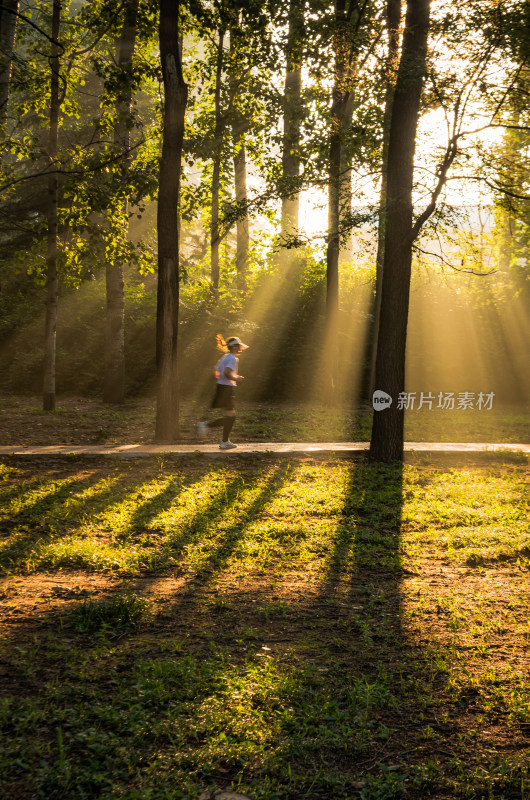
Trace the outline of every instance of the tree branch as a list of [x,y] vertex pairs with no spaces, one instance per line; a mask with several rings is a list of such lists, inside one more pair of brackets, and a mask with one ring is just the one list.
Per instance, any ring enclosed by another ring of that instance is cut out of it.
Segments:
[[422,249],[418,245],[414,245],[413,249],[423,255],[434,257],[439,259],[446,266],[455,271],[485,277],[497,273],[499,270],[493,269],[486,272],[472,269],[466,269],[462,267],[457,267],[441,254],[436,253]]
[[414,224],[411,232],[410,241],[413,242],[417,237],[422,227],[435,210],[438,198],[447,180],[447,174],[458,153],[458,140],[461,135],[456,135],[451,138],[448,144],[444,158],[438,170],[438,180],[435,188],[432,192],[430,202]]
[[25,22],[36,30],[42,35],[51,43],[56,46],[61,48],[64,52],[65,49],[63,45],[59,42],[54,39],[50,36],[41,28],[29,18],[9,7],[0,4],[0,11],[5,12],[3,11],[13,14]]
[[[26,181],[40,178],[55,174],[62,175],[83,175],[96,172],[109,165],[116,163],[122,159],[127,154],[122,151],[112,157],[98,163],[94,166],[80,169],[47,169],[40,172],[23,176],[0,185],[0,193],[10,188],[15,185]],[[147,140],[142,139],[129,148],[128,153],[133,151]]]

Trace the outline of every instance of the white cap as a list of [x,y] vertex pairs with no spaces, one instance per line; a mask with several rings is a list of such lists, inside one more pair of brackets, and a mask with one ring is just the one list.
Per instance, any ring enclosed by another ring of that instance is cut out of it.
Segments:
[[237,337],[230,337],[227,341],[226,339],[226,344],[229,349],[234,346],[238,345],[240,346],[242,350],[247,349],[249,349],[247,345],[241,342],[241,340]]

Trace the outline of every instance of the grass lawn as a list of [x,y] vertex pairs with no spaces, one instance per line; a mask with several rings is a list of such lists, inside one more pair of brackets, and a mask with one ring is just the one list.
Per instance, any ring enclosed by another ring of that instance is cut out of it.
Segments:
[[256,800],[431,798],[528,798],[530,794],[530,715],[528,463],[524,456],[503,460],[489,456],[455,465],[454,457],[422,458],[403,467],[373,465],[362,459],[243,457],[227,459],[3,459],[0,465],[1,712],[0,774],[5,798],[167,800],[209,798],[219,789],[238,791]]

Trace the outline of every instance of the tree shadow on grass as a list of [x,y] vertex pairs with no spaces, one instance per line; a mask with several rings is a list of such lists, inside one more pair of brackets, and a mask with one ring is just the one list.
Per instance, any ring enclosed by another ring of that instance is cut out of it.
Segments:
[[[68,479],[35,501],[24,504],[23,508],[6,518],[1,525],[2,532],[5,539],[14,535],[15,538],[0,549],[0,568],[15,569],[25,563],[32,554],[38,551],[39,546],[63,535],[65,531],[65,504],[72,501],[71,494],[96,486],[101,477],[96,473],[87,478],[79,479]],[[108,489],[101,492],[101,497],[108,497],[110,493]],[[79,506],[85,507],[87,503],[80,503]]]
[[349,467],[345,493],[345,501],[341,519],[328,561],[327,572],[324,584],[326,593],[331,597],[335,589],[347,579],[351,582],[352,590],[359,582],[358,577],[371,570],[379,576],[390,568],[399,566],[403,480],[402,465],[374,465],[363,461]]
[[[289,464],[281,463],[272,467],[267,467],[254,471],[251,479],[243,485],[241,479],[238,475],[225,482],[223,492],[217,496],[210,506],[194,516],[178,533],[168,538],[165,547],[175,556],[194,544],[201,544],[201,551],[186,569],[188,588],[183,589],[179,596],[180,601],[186,603],[201,604],[201,585],[214,581],[223,571],[245,535],[245,531],[249,523],[253,521],[270,501],[272,497],[290,477],[291,469]],[[251,500],[245,500],[245,494],[250,494]],[[169,613],[178,613],[176,608]]]
[[[183,570],[195,584],[215,574],[229,556],[231,549],[237,546],[238,534],[244,526],[244,521],[253,515],[252,509],[259,507],[259,500],[250,504],[250,511],[245,501],[246,494],[258,491],[266,502],[267,488],[261,489],[259,484],[274,484],[274,478],[269,478],[270,468],[254,469],[251,477],[244,480],[238,470],[224,477],[215,470],[205,467],[200,476],[195,478],[199,485],[201,478],[207,478],[213,471],[221,480],[221,485],[216,486],[206,501],[190,514],[175,522],[173,529],[160,536],[157,545],[158,553],[149,564],[152,569],[176,568],[177,572]],[[145,510],[140,508],[135,518],[145,523]],[[156,503],[156,509],[151,507],[154,516],[164,510]],[[156,574],[150,581],[150,586],[156,586],[157,579]],[[194,482],[187,483],[186,488],[193,489]],[[181,556],[186,552],[186,559]],[[165,521],[166,530],[169,523]],[[130,528],[135,529],[134,523]],[[166,509],[170,511],[168,503]]]
[[[248,487],[238,471],[223,478],[223,468],[212,468],[203,462],[189,474],[176,477],[165,475],[157,480],[168,481],[165,486],[146,499],[142,495],[143,486],[153,481],[138,469],[138,475],[121,474],[117,465],[110,465],[106,462],[81,478],[69,475],[67,471],[51,471],[49,480],[30,481],[23,488],[29,495],[23,507],[4,519],[0,527],[5,542],[0,552],[0,568],[15,570],[21,567],[57,566],[63,569],[85,567],[93,570],[92,551],[74,548],[49,557],[42,550],[49,545],[69,537],[79,529],[79,542],[86,538],[86,527],[98,536],[94,543],[95,553],[102,550],[102,546],[115,550],[118,558],[124,547],[137,553],[139,567],[143,562],[152,570],[175,564],[184,548],[206,535],[212,536],[216,525],[238,501],[262,479],[262,470],[255,470]],[[171,518],[171,508],[185,492],[193,492],[211,473],[216,477],[209,493],[198,500],[192,495],[190,504],[179,507],[173,524]],[[167,517],[162,526],[156,527],[156,517],[166,513]],[[39,495],[33,498],[28,493],[39,489]],[[147,534],[146,542],[139,541],[139,537]],[[116,521],[112,516],[116,509]]]
[[[292,613],[305,621],[304,637],[293,635],[293,647],[299,649],[304,679],[301,692],[308,711],[306,719],[299,722],[301,731],[306,725],[307,737],[293,731],[285,749],[296,766],[300,791],[310,791],[311,781],[335,797],[391,798],[400,796],[406,778],[399,762],[400,741],[393,738],[394,708],[400,703],[396,692],[396,675],[401,675],[402,659],[400,584],[401,576],[400,556],[403,491],[403,468],[401,464],[381,465],[362,460],[348,464],[343,507],[329,551],[320,588]],[[314,704],[311,699],[316,691],[320,703]]]
[[[216,605],[211,603],[213,587],[244,535],[246,525],[257,518],[272,498],[292,476],[292,465],[277,466],[245,510],[245,520],[224,528],[177,599],[164,614],[172,620],[168,627],[178,636],[189,636],[189,673],[197,671],[188,687],[197,705],[191,716],[199,712],[200,703],[234,705],[234,690],[241,710],[212,719],[204,740],[195,743],[196,759],[188,770],[190,785],[252,785],[255,779],[265,797],[360,797],[397,797],[404,787],[405,773],[396,769],[395,761],[404,748],[391,727],[399,700],[395,683],[403,668],[400,616],[400,544],[403,473],[401,465],[380,466],[361,463],[349,468],[344,506],[321,589],[297,603],[275,601],[268,589],[250,594],[233,590]],[[248,740],[260,741],[255,731],[245,734],[245,724],[238,723],[238,713],[262,716],[267,733],[257,767],[252,766],[257,757]],[[254,696],[249,709],[241,699],[248,692]],[[250,691],[262,681],[270,687]],[[228,504],[224,512],[230,517],[233,508]],[[176,674],[167,676],[175,687]],[[230,686],[226,694],[218,686]]]
[[[23,797],[36,793],[51,800],[102,800],[151,798],[198,799],[203,792],[229,787],[261,800],[391,800],[395,798],[455,797],[449,783],[443,783],[443,770],[434,766],[425,724],[440,725],[433,710],[433,683],[419,654],[404,633],[402,603],[401,531],[403,480],[401,465],[379,466],[360,461],[329,475],[329,492],[341,491],[345,499],[338,519],[335,510],[322,579],[316,584],[301,570],[296,595],[263,584],[230,589],[218,597],[219,584],[247,531],[285,484],[296,476],[291,463],[259,464],[249,476],[241,465],[232,467],[222,508],[206,508],[206,520],[191,516],[174,543],[179,553],[191,541],[203,546],[196,560],[189,562],[185,586],[138,630],[119,627],[124,618],[106,617],[106,626],[89,637],[76,637],[67,624],[14,658],[26,673],[22,703],[15,691],[2,721],[9,733],[5,754],[13,773],[7,788],[25,787]],[[492,797],[518,797],[516,782],[504,791],[506,781]],[[143,582],[129,582],[129,590],[141,594]],[[346,485],[339,483],[346,469]]]
[[[14,499],[19,499],[21,492],[21,486],[17,483],[13,487],[9,488],[6,486],[0,486],[0,508]],[[24,482],[23,488],[24,492],[32,492],[44,486],[46,482],[39,478],[35,478],[35,479]],[[9,479],[9,475],[6,479]]]
[[[167,486],[153,496],[146,500],[139,500],[127,523],[120,534],[120,541],[128,542],[147,532],[164,533],[164,527],[152,524],[156,518],[169,512],[174,504],[188,491],[193,492],[194,488],[200,486],[201,482],[209,471],[205,468],[203,472],[185,478],[171,479]],[[220,489],[217,494],[213,494],[198,510],[176,523],[176,527],[187,529],[194,527],[203,516],[208,517],[212,510],[220,506],[222,502]],[[233,487],[237,482],[237,478],[224,485],[222,492],[224,497],[227,491],[236,491]],[[171,539],[171,535],[163,542],[166,549]],[[131,490],[131,496],[138,490]]]
[[[15,570],[32,560],[32,568],[43,564],[40,552],[43,547],[70,535],[87,522],[97,528],[98,518],[111,510],[135,499],[145,482],[143,474],[131,483],[130,476],[121,474],[116,467],[106,463],[100,467],[91,468],[89,474],[80,478],[72,478],[63,470],[59,475],[53,470],[48,480],[42,478],[25,484],[21,490],[28,493],[38,489],[42,490],[36,498],[24,502],[21,508],[0,521],[0,532],[5,543],[0,549],[0,568]],[[167,510],[182,492],[193,487],[194,483],[201,480],[206,469],[205,465],[204,471],[170,482],[164,489],[148,500],[138,502],[120,538],[126,541],[137,533],[144,531],[154,517]],[[70,563],[67,555],[60,563],[61,568],[84,566],[84,559],[73,559]],[[106,525],[111,546],[115,533]]]

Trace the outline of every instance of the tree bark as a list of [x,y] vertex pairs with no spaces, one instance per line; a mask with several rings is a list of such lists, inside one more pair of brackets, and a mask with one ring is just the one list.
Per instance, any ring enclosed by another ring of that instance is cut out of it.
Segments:
[[388,48],[385,69],[386,87],[383,123],[382,174],[379,208],[378,233],[378,242],[376,258],[376,279],[373,317],[371,342],[369,395],[371,397],[375,388],[375,370],[380,314],[386,219],[388,151],[390,125],[398,62],[400,38],[401,16],[401,0],[387,0],[386,14],[388,37]]
[[179,240],[178,229],[180,177],[185,115],[188,90],[183,78],[179,46],[179,0],[160,0],[159,38],[164,90],[163,133],[162,153],[160,163],[157,219],[158,241],[158,274],[156,342],[157,386],[157,404],[155,437],[157,441],[170,442],[175,440],[179,433],[179,407],[177,369],[177,350],[179,283]]
[[58,297],[57,252],[57,229],[58,185],[57,174],[53,172],[58,150],[58,127],[60,103],[59,96],[59,71],[60,67],[58,42],[60,29],[61,0],[53,0],[51,37],[52,41],[49,61],[50,65],[50,99],[48,145],[48,156],[51,173],[48,177],[47,240],[46,264],[47,268],[46,289],[46,306],[44,348],[43,411],[55,411],[55,372],[56,350],[56,329]]
[[[109,403],[122,403],[125,395],[125,354],[124,331],[124,287],[123,264],[106,261],[106,335],[104,384],[103,399]],[[130,162],[130,130],[128,120],[132,103],[132,93],[130,75],[127,80],[121,79],[121,88],[116,103],[116,120],[114,126],[114,143],[116,150],[120,152],[125,166]],[[123,72],[130,72],[135,44],[139,0],[129,0],[125,7],[125,17],[117,47],[116,58],[118,69]],[[129,226],[126,221],[123,236],[127,236]],[[128,204],[126,199],[123,211],[127,216]]]
[[[7,123],[8,106],[10,89],[12,63],[16,33],[17,17],[16,15],[19,9],[19,0],[6,0],[2,3],[3,8],[0,12],[0,141],[4,139]],[[3,151],[0,151],[0,164],[3,157]]]
[[389,133],[385,237],[380,320],[376,366],[376,388],[392,396],[391,407],[374,413],[370,452],[372,458],[382,461],[403,460],[404,408],[398,408],[398,400],[405,387],[405,357],[413,238],[413,211],[412,198],[415,144],[426,61],[430,8],[430,0],[408,0],[402,51],[397,78]]
[[333,127],[330,139],[328,175],[328,238],[326,254],[326,312],[328,324],[331,324],[338,314],[339,290],[338,267],[340,244],[339,222],[340,216],[340,175],[341,153],[341,127],[337,109],[332,114],[332,123]]
[[[352,184],[352,155],[347,148],[341,148],[340,172],[339,185],[339,229],[341,232],[339,248],[339,260],[346,260],[351,258],[353,241],[352,230],[349,226],[351,219],[352,203],[353,199]],[[342,121],[342,130],[344,135],[351,125],[353,113],[353,102],[349,102],[344,114]],[[353,91],[350,96],[353,101]]]
[[498,262],[500,272],[508,272],[510,267],[513,253],[514,235],[516,227],[515,222],[515,218],[514,213],[505,209],[501,209],[500,224],[500,240]]
[[[348,157],[343,148],[344,133],[351,122],[353,106],[353,91],[351,85],[351,50],[354,44],[348,40],[347,32],[354,6],[351,1],[346,14],[346,0],[335,0],[334,81],[332,92],[331,115],[331,126],[328,165],[328,236],[326,257],[327,265],[327,315],[328,325],[332,324],[338,313],[339,289],[338,268],[340,249],[340,225],[349,193],[351,207],[351,168],[347,168]],[[346,185],[347,175],[350,181],[350,190],[348,194]]]
[[286,53],[286,70],[284,86],[284,100],[282,166],[283,194],[281,216],[281,237],[283,241],[298,231],[299,223],[299,183],[301,164],[299,149],[300,145],[301,89],[302,33],[304,21],[304,0],[290,0],[288,16],[288,33]]
[[[248,214],[238,217],[236,224],[236,263],[237,285],[238,292],[242,294],[246,291],[249,250],[249,223]],[[237,205],[242,207],[247,203],[246,164],[246,155],[244,137],[234,130],[233,140],[234,154],[233,160],[234,164],[235,198]]]
[[340,248],[341,190],[345,185],[341,175],[341,168],[344,162],[343,143],[344,131],[352,98],[348,77],[347,59],[351,45],[347,41],[347,28],[353,5],[350,1],[348,14],[346,14],[346,0],[335,0],[334,73],[334,82],[332,91],[331,120],[328,165],[328,230],[326,256],[326,337],[329,344],[328,350],[330,355],[327,363],[329,378],[326,382],[329,388],[328,400],[333,403],[337,402],[337,383],[338,355],[336,344],[338,329],[339,295],[339,278],[338,269]]
[[220,241],[219,220],[219,200],[222,151],[224,128],[224,121],[221,108],[221,89],[223,62],[224,29],[220,28],[218,41],[216,65],[216,78],[214,94],[214,111],[215,115],[213,164],[212,177],[211,231],[210,247],[211,257],[211,292],[214,299],[218,297],[219,283],[219,245]]
[[[245,139],[248,122],[237,109],[237,89],[236,85],[237,71],[237,56],[238,16],[236,12],[235,22],[230,31],[231,71],[231,83],[230,96],[233,109],[232,114],[232,134],[235,196],[236,203],[239,208],[247,206],[247,173]],[[238,216],[236,223],[236,261],[237,289],[240,294],[245,293],[247,282],[248,254],[249,250],[249,221],[247,213],[243,216]]]

